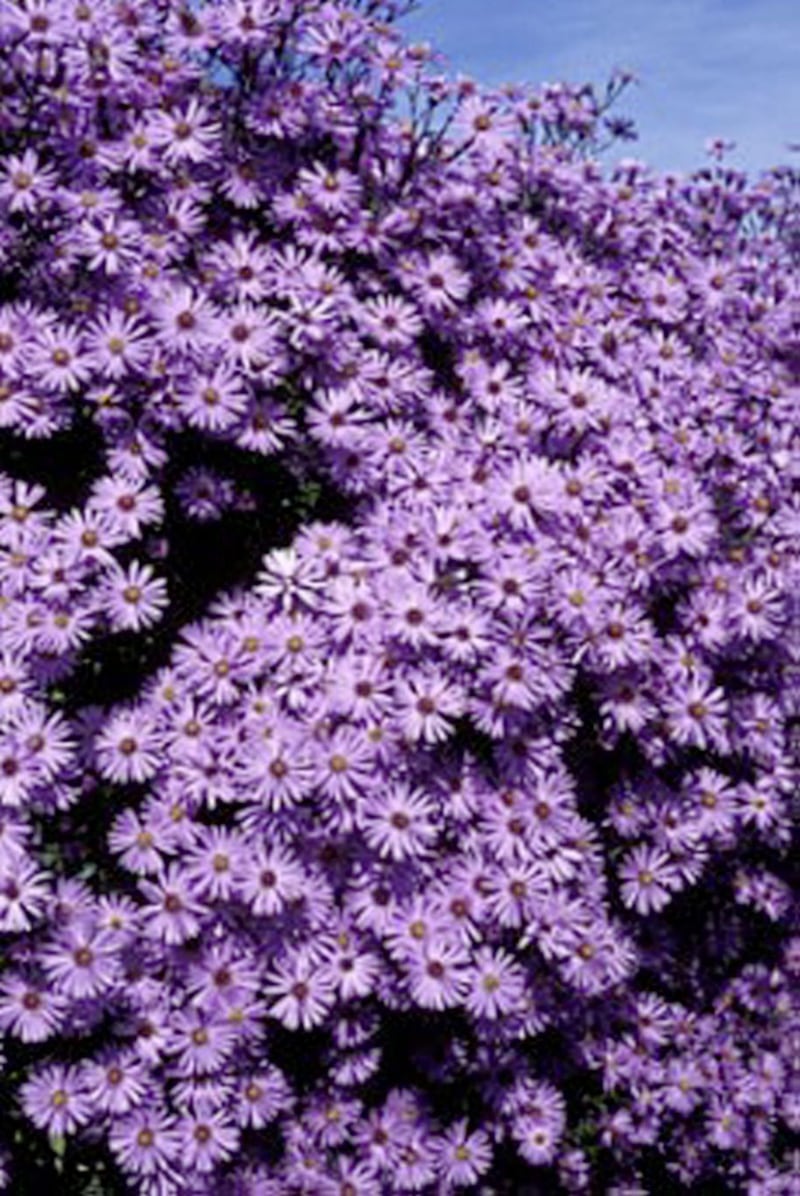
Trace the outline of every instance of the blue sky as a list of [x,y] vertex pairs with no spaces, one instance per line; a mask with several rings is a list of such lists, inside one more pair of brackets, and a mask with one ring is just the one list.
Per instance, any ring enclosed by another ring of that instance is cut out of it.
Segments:
[[618,156],[635,156],[662,170],[689,171],[706,163],[705,139],[718,136],[738,142],[729,164],[753,172],[800,157],[786,149],[787,143],[800,141],[800,0],[421,0],[419,8],[402,22],[411,41],[427,41],[446,55],[451,74],[467,74],[490,86],[506,82],[592,81],[602,85],[615,65],[632,69],[640,79],[618,102],[617,110],[636,119],[640,141],[621,146]]

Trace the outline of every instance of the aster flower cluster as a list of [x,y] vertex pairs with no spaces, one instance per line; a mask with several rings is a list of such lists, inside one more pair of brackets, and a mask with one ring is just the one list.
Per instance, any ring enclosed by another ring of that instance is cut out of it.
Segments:
[[[430,48],[404,44],[395,3],[218,0],[197,6],[102,0],[8,0],[0,11],[0,421],[4,466],[0,479],[0,1018],[7,1059],[9,1186],[24,1191],[27,1141],[141,1196],[375,1196],[411,1192],[700,1191],[789,1192],[798,1167],[786,1144],[800,1123],[792,849],[792,720],[797,718],[797,503],[789,488],[799,361],[791,260],[794,174],[779,168],[756,183],[720,165],[682,181],[627,159],[605,172],[592,156],[605,134],[627,136],[627,124],[604,114],[628,77],[614,77],[605,94],[564,85],[491,91],[444,77]],[[257,549],[195,619],[181,610],[191,524],[222,526],[221,552],[236,557],[235,518]],[[302,522],[289,537],[269,491],[276,466],[291,480]],[[122,689],[109,668],[120,641],[129,643]]]

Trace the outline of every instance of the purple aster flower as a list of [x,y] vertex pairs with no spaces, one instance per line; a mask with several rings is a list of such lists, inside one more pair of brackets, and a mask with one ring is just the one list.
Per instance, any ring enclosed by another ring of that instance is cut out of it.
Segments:
[[175,1128],[175,1118],[151,1103],[144,1108],[138,1109],[112,1122],[109,1138],[110,1148],[126,1174],[152,1179],[159,1176],[166,1176],[177,1182],[177,1169],[179,1165],[182,1142]]
[[127,1113],[134,1107],[142,1103],[147,1093],[147,1074],[143,1062],[131,1052],[119,1054],[111,1054],[103,1060],[87,1065],[84,1073],[86,1097],[93,1106],[103,1112],[117,1116]]
[[452,310],[457,302],[462,301],[469,291],[470,283],[468,276],[462,271],[454,257],[446,252],[435,252],[412,266],[409,271],[409,283],[414,289],[424,308],[433,311]]
[[468,1121],[462,1120],[447,1128],[441,1139],[439,1160],[442,1167],[442,1181],[446,1189],[453,1187],[465,1187],[475,1183],[484,1175],[491,1165],[493,1154],[488,1134],[481,1130],[468,1131]]
[[411,790],[406,786],[398,785],[369,800],[361,820],[367,842],[382,856],[398,860],[425,855],[432,847],[437,835],[435,804],[429,796],[420,791]]
[[306,883],[305,871],[290,853],[279,848],[266,851],[261,851],[243,860],[240,881],[240,894],[257,916],[274,916],[303,893]]
[[8,861],[4,867],[0,867],[0,929],[4,932],[18,932],[30,929],[36,920],[41,916],[49,890],[49,883],[47,875],[36,868],[32,861],[23,857]]
[[61,1136],[73,1132],[89,1120],[91,1109],[86,1096],[83,1076],[77,1068],[55,1064],[44,1069],[23,1084],[20,1090],[21,1101],[25,1112],[37,1127],[44,1129],[53,1136]]
[[99,217],[96,221],[85,222],[82,232],[82,251],[88,259],[87,266],[90,270],[104,270],[108,275],[116,274],[134,264],[141,250],[142,236],[138,223],[108,214]]
[[423,1008],[441,1010],[463,1004],[469,985],[468,956],[462,948],[454,943],[432,941],[426,944],[420,953],[409,953],[405,961],[411,995],[415,1002]]
[[234,944],[228,941],[223,941],[204,952],[201,960],[191,967],[186,989],[200,1006],[215,1016],[218,1012],[226,1014],[251,1000],[260,987],[261,971],[253,959],[241,956]]
[[668,1063],[667,1082],[664,1091],[664,1099],[667,1106],[684,1115],[691,1113],[698,1104],[707,1083],[699,1066],[690,1058],[675,1058]]
[[211,1018],[199,1009],[192,1009],[184,1013],[175,1014],[172,1025],[171,1048],[178,1054],[177,1063],[178,1069],[184,1074],[214,1074],[221,1064],[233,1051],[236,1041],[236,1030],[232,1024],[219,1018]]
[[291,1030],[311,1028],[324,1022],[334,1003],[335,996],[334,989],[335,979],[329,966],[320,966],[306,951],[298,951],[273,967],[268,974],[264,991],[266,996],[273,1000],[269,1012]]
[[464,999],[465,1008],[475,1017],[493,1020],[522,1010],[525,994],[525,976],[522,969],[506,951],[481,945],[475,952],[469,974],[470,985]]
[[0,199],[8,203],[9,212],[32,212],[44,201],[52,195],[57,176],[52,168],[42,164],[34,150],[28,148],[20,155],[10,155],[4,163],[4,176],[0,176]]
[[195,896],[191,883],[180,865],[172,864],[167,867],[162,877],[155,881],[142,880],[138,886],[149,903],[141,909],[147,934],[169,945],[182,943],[195,936],[200,930],[200,918],[206,909]]
[[64,999],[38,984],[25,980],[22,976],[9,974],[0,987],[0,1027],[25,1042],[39,1042],[53,1036],[62,1025],[67,1006]]
[[197,841],[185,858],[185,875],[201,898],[215,900],[229,900],[234,892],[238,890],[238,880],[245,853],[243,841],[239,834],[220,827],[203,827],[198,830]]
[[436,743],[445,739],[452,733],[452,721],[462,713],[464,702],[458,689],[447,677],[431,669],[399,679],[395,687],[395,707],[401,731],[410,741],[421,740],[426,743]]
[[185,514],[190,518],[205,522],[219,519],[225,512],[233,507],[235,500],[235,486],[231,480],[206,467],[198,466],[187,469],[175,487],[175,493]]
[[33,347],[29,364],[41,384],[48,389],[66,392],[78,390],[89,378],[91,370],[81,337],[75,330],[65,326],[56,325],[46,327],[41,330]]
[[631,851],[619,868],[622,898],[625,904],[639,913],[645,914],[662,909],[671,899],[672,894],[679,886],[679,878],[668,854],[658,848],[641,845]]
[[42,962],[48,976],[58,992],[73,998],[96,997],[115,983],[120,978],[119,945],[115,935],[109,930],[92,931],[77,925],[65,929],[57,941],[43,951]]
[[211,371],[192,376],[180,396],[180,406],[190,426],[217,433],[235,426],[248,404],[248,394],[237,372],[232,366],[223,364]]
[[783,812],[783,803],[780,794],[767,777],[754,784],[743,782],[737,787],[736,802],[739,815],[745,825],[751,825],[763,832],[778,825],[781,820]]
[[166,112],[157,112],[151,122],[151,130],[155,144],[164,154],[167,161],[173,163],[188,161],[195,163],[205,161],[214,153],[218,146],[220,130],[218,125],[205,110],[197,98],[192,98],[185,108]]
[[339,802],[351,802],[360,797],[373,778],[375,765],[374,753],[367,739],[354,728],[342,727],[319,746],[315,754],[313,779],[322,794]]
[[681,693],[672,693],[665,703],[665,712],[669,721],[669,728],[672,736],[680,745],[704,748],[712,746],[719,750],[725,751],[727,747],[726,720],[727,712],[727,702],[723,691],[717,687],[711,687],[699,678],[692,678],[685,683]]
[[518,864],[509,864],[502,869],[495,870],[487,884],[487,908],[503,927],[519,928],[524,920],[544,902],[550,890],[544,870],[540,864],[526,861]]
[[235,1118],[238,1124],[243,1127],[251,1126],[256,1129],[260,1129],[274,1121],[278,1117],[289,1110],[293,1100],[290,1086],[281,1072],[270,1065],[267,1069],[250,1074],[241,1080],[238,1089]]
[[101,518],[107,517],[117,531],[127,538],[138,538],[145,526],[162,521],[164,510],[163,501],[156,487],[122,478],[106,477],[95,484],[88,505],[88,512]]
[[155,576],[152,566],[134,561],[123,569],[113,563],[106,571],[105,604],[112,630],[137,630],[151,626],[160,620],[167,605],[167,588],[164,580]]
[[429,1133],[422,1129],[414,1129],[396,1152],[394,1176],[395,1182],[401,1189],[405,1188],[414,1191],[424,1190],[425,1186],[435,1182],[437,1157],[436,1144]]
[[212,1171],[218,1163],[232,1156],[239,1142],[239,1132],[221,1112],[216,1112],[180,1119],[175,1127],[180,1139],[182,1160],[190,1167],[204,1173]]
[[716,522],[708,501],[704,496],[697,495],[678,507],[666,501],[662,502],[657,510],[655,518],[655,526],[660,534],[660,539],[664,552],[671,557],[684,553],[691,556],[701,556],[708,548],[717,530]]
[[109,835],[108,841],[111,851],[119,855],[123,866],[136,873],[145,875],[157,873],[163,868],[164,859],[157,845],[159,841],[156,831],[143,823],[134,811],[126,809],[116,818]]
[[158,752],[160,741],[153,719],[145,710],[119,711],[110,718],[97,738],[96,744],[99,768],[104,776],[115,782],[142,782],[155,774],[160,762]]
[[148,329],[139,319],[113,308],[101,314],[87,332],[86,340],[89,362],[103,377],[115,382],[123,378],[130,373],[144,371],[152,356],[154,348],[152,336]]
[[243,783],[251,787],[255,797],[268,808],[276,811],[302,801],[311,790],[314,771],[311,744],[287,725],[266,737],[263,748],[242,763],[240,774]]
[[419,582],[407,582],[401,589],[387,586],[387,592],[385,596],[389,618],[388,629],[402,643],[413,649],[419,649],[436,645],[442,616],[427,586]]
[[333,947],[325,952],[325,960],[334,977],[340,997],[345,1001],[367,996],[374,991],[381,972],[380,960],[376,955],[364,949],[351,939],[347,932],[342,932]]

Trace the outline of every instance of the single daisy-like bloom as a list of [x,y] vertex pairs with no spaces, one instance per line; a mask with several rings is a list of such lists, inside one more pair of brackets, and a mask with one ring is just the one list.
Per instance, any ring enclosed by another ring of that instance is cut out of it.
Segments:
[[26,1043],[43,1041],[53,1036],[61,1027],[68,1005],[64,998],[41,986],[28,981],[19,975],[8,975],[0,987],[0,1028]]
[[39,333],[30,354],[29,365],[35,376],[42,386],[64,393],[77,390],[91,375],[91,357],[85,350],[82,336],[75,330],[59,324],[44,327]]
[[95,744],[100,772],[109,780],[119,783],[142,782],[155,774],[161,762],[160,751],[161,741],[153,720],[146,712],[138,710],[119,711],[110,719],[98,736]]
[[249,396],[239,373],[230,365],[224,364],[207,373],[199,373],[193,376],[179,397],[180,407],[190,425],[207,431],[220,432],[235,425],[246,408]]
[[396,785],[369,798],[362,820],[366,840],[381,856],[399,860],[423,855],[432,847],[437,835],[435,802],[420,790],[413,791],[406,786]]
[[655,523],[663,550],[668,557],[675,557],[682,553],[697,558],[707,551],[717,532],[717,522],[709,501],[703,496],[694,496],[681,505],[663,501],[655,513]]
[[155,486],[121,477],[107,476],[102,478],[94,485],[87,506],[87,512],[101,516],[107,515],[114,527],[128,539],[139,537],[144,527],[161,521],[164,514],[164,503],[159,491]]
[[269,1066],[259,1071],[249,1074],[242,1078],[238,1091],[235,1109],[235,1117],[238,1124],[243,1127],[251,1126],[255,1129],[260,1129],[269,1124],[289,1108],[292,1100],[292,1091],[284,1076],[276,1067]]
[[387,619],[387,630],[404,644],[414,649],[432,648],[436,645],[443,621],[443,613],[427,586],[419,582],[407,582],[401,586],[393,579],[382,597]]
[[48,875],[38,870],[34,862],[24,856],[0,868],[0,931],[16,933],[30,929],[43,910],[50,888]]
[[746,639],[757,641],[773,639],[779,634],[785,616],[784,609],[787,603],[783,594],[768,578],[761,576],[746,578],[743,585],[732,594],[730,601],[730,612],[739,635]]
[[376,982],[381,972],[381,966],[377,956],[363,950],[347,930],[337,935],[334,943],[325,947],[325,958],[336,980],[338,993],[342,1000],[347,1001],[360,997],[365,997],[375,991]]
[[632,850],[619,867],[622,899],[626,906],[635,909],[637,913],[645,914],[662,909],[671,899],[680,882],[677,872],[668,855],[660,849],[641,844]]
[[442,1010],[462,1004],[469,988],[468,956],[463,948],[455,943],[443,941],[434,941],[427,944],[421,952],[408,955],[406,965],[412,999],[423,1008]]
[[493,1020],[522,1009],[525,995],[525,976],[521,968],[506,951],[481,945],[475,952],[469,975],[470,985],[464,1000],[465,1007],[473,1016]]
[[409,281],[418,296],[423,307],[437,313],[453,310],[458,303],[465,299],[470,289],[470,280],[452,255],[444,251],[438,251],[433,253],[420,263],[409,268]]
[[199,349],[215,328],[215,322],[207,298],[183,283],[175,283],[165,290],[154,311],[164,343],[170,348],[178,351]]
[[262,850],[242,861],[239,889],[242,898],[257,916],[272,917],[302,894],[307,883],[306,875],[302,867],[288,850],[277,847]]
[[493,1155],[492,1147],[488,1134],[481,1130],[469,1131],[466,1119],[462,1119],[447,1128],[442,1137],[439,1153],[440,1163],[443,1167],[442,1179],[447,1188],[454,1187],[467,1187],[477,1182],[490,1167]]
[[242,416],[235,440],[242,448],[265,455],[277,452],[284,448],[288,441],[294,439],[297,431],[296,423],[279,402],[269,396],[251,400]]
[[141,231],[138,225],[133,221],[122,219],[117,215],[108,214],[102,217],[96,222],[86,221],[80,231],[81,249],[89,259],[87,265],[90,270],[101,270],[110,275],[116,274],[135,262],[141,250]]
[[704,748],[713,747],[723,752],[727,749],[728,739],[726,728],[728,705],[724,691],[718,687],[714,687],[700,677],[692,676],[683,682],[678,681],[664,702],[664,709],[668,722],[669,734],[674,741],[682,746]]
[[163,865],[163,857],[160,850],[164,845],[155,827],[151,827],[140,819],[135,811],[126,809],[116,818],[109,834],[108,841],[111,851],[120,856],[120,863],[133,872],[144,875],[158,873]]
[[182,1142],[175,1130],[175,1118],[149,1102],[143,1108],[135,1110],[121,1119],[114,1119],[109,1136],[110,1147],[123,1170],[128,1174],[150,1177],[166,1174],[177,1184],[178,1178],[176,1171],[179,1162]]
[[319,603],[319,596],[323,583],[323,575],[318,562],[301,557],[294,546],[273,550],[264,556],[262,570],[258,575],[255,590],[256,595],[276,604],[277,608],[284,611],[307,608],[314,609]]
[[511,528],[531,532],[536,529],[537,515],[557,510],[560,500],[560,482],[557,470],[548,462],[538,457],[528,457],[514,461],[508,473],[500,476],[490,492],[490,499],[508,521]]
[[131,1051],[113,1053],[103,1060],[87,1065],[84,1075],[87,1098],[101,1111],[118,1116],[127,1113],[142,1102],[147,1090],[147,1075],[144,1062]]
[[192,1008],[185,1012],[176,1013],[171,1023],[170,1047],[177,1055],[176,1066],[181,1073],[187,1075],[214,1074],[232,1053],[237,1041],[237,1031],[230,1022],[218,1017],[211,1018],[199,1009]]
[[290,1030],[310,1029],[324,1022],[335,1001],[335,980],[330,968],[311,958],[307,952],[299,951],[275,966],[268,974],[264,990],[266,997],[273,999],[269,1012]]
[[151,626],[160,620],[168,603],[166,582],[155,575],[152,565],[134,560],[123,568],[114,562],[109,565],[104,576],[104,589],[105,607],[113,631],[131,630],[135,631]]
[[35,758],[25,746],[20,736],[12,733],[5,733],[0,741],[0,806],[13,807],[22,807],[37,787],[41,785],[45,777]]
[[515,117],[510,113],[501,111],[495,102],[486,97],[478,95],[469,95],[460,102],[456,121],[458,130],[463,136],[483,149],[499,150],[508,139],[516,124]]
[[558,1143],[558,1135],[552,1126],[535,1118],[523,1115],[514,1120],[512,1131],[518,1145],[519,1154],[529,1163],[535,1166],[543,1166],[553,1161]]
[[218,315],[219,342],[227,364],[236,366],[250,376],[257,377],[262,385],[267,385],[278,377],[277,369],[285,361],[279,341],[280,323],[276,316],[270,314],[250,303],[242,301],[233,308]]
[[171,864],[157,881],[141,880],[139,886],[142,893],[149,903],[142,908],[143,923],[148,936],[159,939],[168,945],[183,943],[197,935],[200,929],[200,917],[205,911],[205,907],[194,895],[192,887],[183,870],[177,865]]
[[195,466],[188,468],[174,486],[174,493],[180,504],[182,512],[189,518],[204,522],[216,521],[236,504],[236,489],[232,480],[205,466]]
[[167,162],[171,164],[186,162],[198,163],[208,160],[217,150],[221,134],[220,125],[212,120],[197,98],[193,98],[184,108],[155,113],[150,123],[148,131],[152,136],[155,145],[161,149]]
[[181,1144],[181,1157],[185,1164],[203,1173],[212,1171],[218,1163],[230,1157],[234,1154],[239,1141],[239,1130],[229,1122],[222,1112],[217,1111],[191,1116],[179,1121],[176,1128]]
[[250,787],[254,798],[270,809],[275,811],[300,803],[312,790],[314,773],[310,749],[302,739],[294,735],[270,734],[261,748],[242,764],[240,771],[241,780]]
[[69,554],[80,560],[107,565],[114,559],[111,549],[125,541],[125,534],[114,526],[113,519],[107,515],[80,509],[74,509],[60,518],[54,529],[54,539]]
[[357,318],[362,326],[382,347],[391,348],[403,346],[410,343],[422,332],[423,323],[415,307],[406,300],[396,296],[380,295],[372,299],[365,300],[357,313]]
[[91,1110],[86,1094],[83,1075],[77,1068],[56,1064],[45,1068],[22,1085],[20,1092],[23,1109],[36,1126],[55,1136],[62,1136],[73,1132],[88,1121]]
[[231,242],[224,242],[212,249],[210,265],[220,273],[222,281],[231,287],[237,299],[258,301],[266,297],[269,289],[267,279],[270,257],[266,246],[260,243],[255,232],[234,232]]
[[185,856],[186,875],[195,885],[198,893],[204,898],[214,900],[230,900],[238,888],[239,876],[246,853],[241,833],[222,827],[213,826],[199,828],[198,842]]
[[128,128],[122,135],[116,151],[118,164],[130,171],[143,170],[151,170],[157,153],[156,140],[146,121],[141,118],[132,122]]
[[57,991],[68,997],[79,999],[97,996],[113,985],[120,975],[119,946],[116,936],[109,930],[99,930],[93,933],[77,925],[67,928],[55,943],[45,949],[42,954],[42,965]]
[[550,892],[550,886],[545,869],[539,862],[524,861],[518,864],[509,863],[501,869],[496,869],[487,882],[487,907],[502,926],[517,928],[522,926],[527,917],[544,903]]
[[313,167],[303,169],[299,172],[296,185],[311,201],[330,214],[340,214],[350,212],[358,203],[360,192],[360,185],[357,177],[342,169],[331,169],[322,164],[318,164]]
[[43,166],[34,150],[27,149],[20,155],[9,155],[4,164],[4,171],[0,178],[0,200],[7,201],[10,212],[33,212],[40,202],[52,194],[57,176],[52,168]]
[[89,329],[86,338],[89,363],[106,378],[114,380],[121,379],[128,373],[146,370],[153,352],[153,335],[140,320],[114,307],[97,319]]
[[395,689],[399,725],[404,735],[411,741],[421,740],[425,743],[436,743],[447,739],[452,732],[452,720],[457,719],[464,709],[463,697],[456,686],[444,675],[431,670],[417,672],[398,680]]
[[375,760],[374,753],[365,736],[355,728],[345,726],[336,730],[332,736],[320,745],[314,760],[314,781],[325,796],[341,802],[355,800],[365,791],[375,773]]
[[755,784],[743,782],[738,785],[735,792],[737,813],[745,825],[754,826],[760,831],[765,831],[776,825],[785,816],[784,809],[785,804],[773,783],[768,779],[761,779]]

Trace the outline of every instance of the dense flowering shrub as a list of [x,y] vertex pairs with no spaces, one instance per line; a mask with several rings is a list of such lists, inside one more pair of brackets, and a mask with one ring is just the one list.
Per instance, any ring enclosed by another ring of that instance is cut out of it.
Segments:
[[403,43],[393,3],[239,0],[192,6],[136,0],[15,0],[0,9],[0,831],[0,1022],[5,1038],[5,1167],[11,1192],[96,1192],[356,1196],[411,1192],[796,1192],[789,1134],[800,1126],[790,799],[796,775],[788,730],[797,713],[797,502],[789,487],[800,354],[792,276],[796,176],[787,167],[754,182],[721,166],[682,179],[656,176],[632,158],[604,173],[589,152],[628,126],[605,111],[620,87],[487,90],[442,76],[428,48]]

